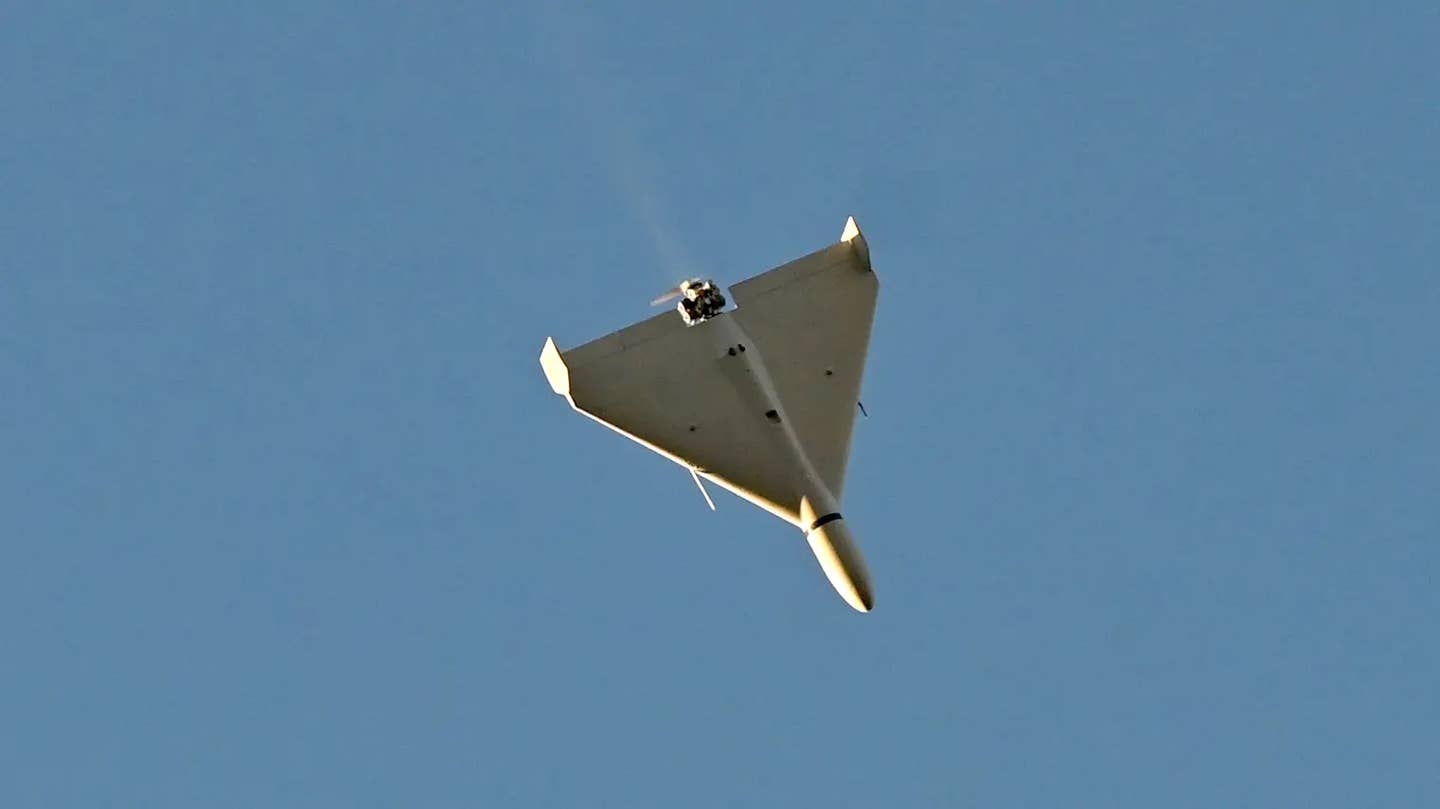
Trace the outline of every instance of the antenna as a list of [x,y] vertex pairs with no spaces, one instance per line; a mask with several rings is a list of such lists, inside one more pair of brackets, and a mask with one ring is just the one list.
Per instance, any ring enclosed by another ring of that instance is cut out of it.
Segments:
[[702,495],[712,511],[716,511],[716,507],[704,486],[694,467],[688,467],[692,477],[702,494]]

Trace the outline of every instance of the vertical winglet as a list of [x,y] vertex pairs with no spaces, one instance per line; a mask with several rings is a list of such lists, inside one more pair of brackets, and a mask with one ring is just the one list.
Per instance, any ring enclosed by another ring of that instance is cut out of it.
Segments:
[[854,217],[850,215],[847,219],[840,241],[851,244],[860,258],[865,271],[873,271],[870,258],[870,253],[867,242]]
[[552,338],[547,338],[540,357],[540,364],[554,392],[568,398],[570,389],[569,372],[562,356]]

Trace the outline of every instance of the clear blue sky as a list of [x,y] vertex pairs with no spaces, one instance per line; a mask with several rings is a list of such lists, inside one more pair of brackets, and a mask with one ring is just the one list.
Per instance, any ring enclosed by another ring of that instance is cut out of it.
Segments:
[[[0,19],[0,805],[29,806],[1432,806],[1440,803],[1440,428],[1440,68],[1435,4],[1240,4],[1160,10],[1150,3],[623,6],[319,3],[298,4],[23,3]],[[712,516],[684,472],[569,412],[535,361],[547,334],[568,348],[649,314],[648,299],[687,274],[734,282],[834,240],[852,212],[869,235],[883,290],[844,509],[871,562],[878,608],[862,617],[832,593],[798,533],[724,494]]]

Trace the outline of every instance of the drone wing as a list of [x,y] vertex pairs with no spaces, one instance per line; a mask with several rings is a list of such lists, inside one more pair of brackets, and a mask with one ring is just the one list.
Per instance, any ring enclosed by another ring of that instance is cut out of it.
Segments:
[[[840,242],[733,286],[737,309],[688,327],[673,312],[656,316],[563,353],[550,339],[540,360],[553,389],[584,414],[803,529],[810,525],[802,516],[801,498],[811,493],[811,468],[838,501],[841,494],[878,289],[865,242],[851,219]],[[794,432],[795,443],[782,437],[786,427]],[[748,340],[752,350],[734,350]]]
[[840,242],[733,286],[730,290],[738,308],[732,314],[763,349],[770,375],[807,455],[837,501],[841,497],[878,294],[878,280],[871,267],[868,245],[853,218],[848,219]]
[[728,355],[721,323],[711,320],[689,328],[673,313],[665,313],[563,353],[548,339],[540,360],[553,389],[566,397],[576,410],[797,526],[803,474],[797,458],[774,439],[773,427],[749,397],[753,388],[736,356]]

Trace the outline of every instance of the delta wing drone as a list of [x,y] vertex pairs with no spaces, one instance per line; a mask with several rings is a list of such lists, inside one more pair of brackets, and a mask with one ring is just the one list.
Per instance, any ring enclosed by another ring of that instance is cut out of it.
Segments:
[[839,509],[878,291],[867,244],[852,216],[838,242],[732,286],[732,309],[714,281],[688,280],[656,303],[679,296],[678,313],[666,312],[565,352],[548,338],[539,359],[551,387],[575,409],[687,469],[713,510],[714,506],[701,480],[710,481],[801,529],[829,582],[852,608],[868,613],[874,602],[867,566]]

